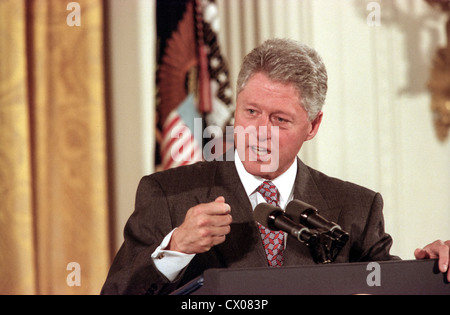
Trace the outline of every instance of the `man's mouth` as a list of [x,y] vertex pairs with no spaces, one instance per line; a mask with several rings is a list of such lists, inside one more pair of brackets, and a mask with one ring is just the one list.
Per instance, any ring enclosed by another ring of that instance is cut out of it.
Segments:
[[256,146],[251,146],[249,147],[256,155],[256,156],[260,157],[264,157],[270,154],[272,152],[266,148],[264,148]]

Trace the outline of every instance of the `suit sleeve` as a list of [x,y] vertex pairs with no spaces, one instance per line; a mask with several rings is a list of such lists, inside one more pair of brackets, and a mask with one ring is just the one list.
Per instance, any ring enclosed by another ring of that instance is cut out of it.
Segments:
[[105,283],[100,294],[167,294],[174,290],[179,282],[180,276],[173,281],[169,281],[156,267],[151,256],[164,238],[174,227],[172,226],[168,203],[164,193],[157,181],[154,180],[149,176],[143,177],[138,187],[136,197],[135,210],[127,222],[124,232],[124,242],[114,260],[111,267]]
[[368,213],[364,228],[362,232],[359,240],[357,243],[358,245],[351,255],[351,261],[376,261],[397,260],[401,258],[391,255],[390,251],[393,241],[391,236],[385,232],[383,213],[382,211],[383,207],[383,200],[381,195],[378,192],[374,197],[372,204]]

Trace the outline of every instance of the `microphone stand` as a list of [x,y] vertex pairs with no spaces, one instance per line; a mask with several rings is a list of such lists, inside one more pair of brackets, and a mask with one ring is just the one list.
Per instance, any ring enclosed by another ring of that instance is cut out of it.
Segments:
[[344,237],[340,238],[333,236],[329,231],[325,231],[311,230],[314,231],[317,237],[311,238],[307,245],[309,249],[315,263],[320,264],[328,264],[334,262],[341,250],[345,245],[348,240],[348,237]]

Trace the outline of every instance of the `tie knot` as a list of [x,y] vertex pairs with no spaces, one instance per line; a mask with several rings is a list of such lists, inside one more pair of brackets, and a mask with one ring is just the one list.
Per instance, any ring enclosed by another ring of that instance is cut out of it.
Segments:
[[275,185],[270,181],[264,181],[257,189],[259,193],[263,196],[266,202],[274,206],[279,206],[279,192]]

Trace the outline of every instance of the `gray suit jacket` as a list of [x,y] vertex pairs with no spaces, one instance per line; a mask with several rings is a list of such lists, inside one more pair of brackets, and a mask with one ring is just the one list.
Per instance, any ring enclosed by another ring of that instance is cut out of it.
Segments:
[[[189,166],[177,168],[143,177],[137,190],[135,210],[127,222],[124,233],[125,240],[114,261],[102,290],[101,294],[167,294],[203,273],[207,268],[267,267],[267,262],[257,226],[254,220],[252,208],[238,175],[233,161],[202,162]],[[316,207],[321,215],[337,223],[351,235],[349,240],[336,259],[335,263],[399,259],[388,254],[393,240],[385,233],[382,211],[383,203],[381,195],[360,186],[329,177],[307,166],[298,159],[298,171],[294,191],[294,199],[299,199]],[[182,223],[188,209],[198,204],[214,201],[217,196],[224,196],[226,201],[231,207],[232,218],[231,231],[225,242],[202,254],[197,254],[191,262],[172,283],[157,270],[150,256],[170,231]],[[284,266],[314,264],[308,248],[289,236],[284,254]]]

